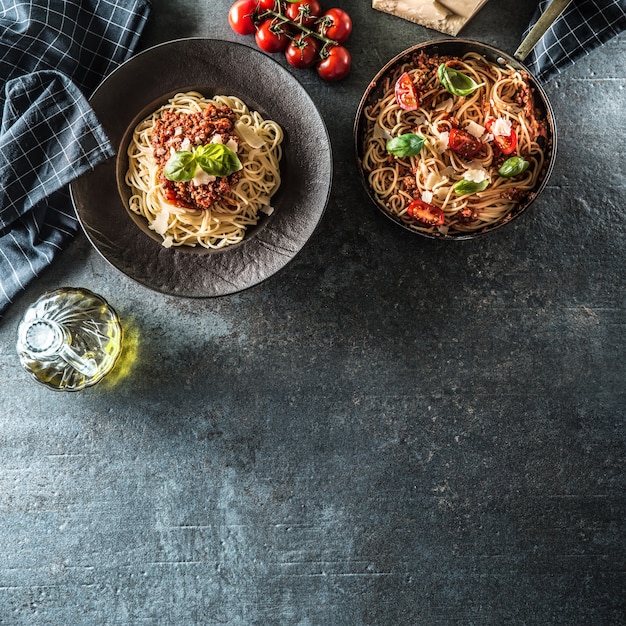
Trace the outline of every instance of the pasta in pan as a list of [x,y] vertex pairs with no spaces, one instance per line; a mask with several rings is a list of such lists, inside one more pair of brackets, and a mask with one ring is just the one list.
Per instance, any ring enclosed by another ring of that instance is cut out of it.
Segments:
[[[265,119],[237,97],[217,95],[210,99],[195,91],[177,94],[135,127],[128,148],[128,169],[124,180],[133,192],[129,200],[129,209],[146,220],[150,229],[161,235],[163,246],[200,246],[213,249],[222,248],[242,241],[248,228],[258,222],[262,213],[272,213],[271,200],[281,182],[279,165],[282,154],[283,131],[275,121]],[[224,163],[236,166],[222,170]]]
[[477,53],[467,53],[463,57],[428,55],[421,52],[393,69],[383,80],[381,97],[364,107],[365,126],[361,165],[376,201],[390,215],[413,230],[451,236],[476,232],[508,219],[515,206],[531,200],[547,166],[548,129],[546,121],[535,106],[527,74],[509,67],[493,64]]

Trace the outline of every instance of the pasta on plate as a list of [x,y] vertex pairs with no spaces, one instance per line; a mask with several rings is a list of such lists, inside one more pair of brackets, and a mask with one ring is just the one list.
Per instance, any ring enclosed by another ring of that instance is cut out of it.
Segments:
[[284,135],[280,125],[253,111],[238,97],[218,95],[208,99],[196,91],[179,93],[135,126],[127,148],[128,164],[124,182],[133,190],[127,206],[133,213],[144,218],[151,230],[160,235],[164,246],[202,246],[212,250],[242,242],[248,228],[258,223],[262,214],[272,214],[271,199],[281,184],[280,165]]

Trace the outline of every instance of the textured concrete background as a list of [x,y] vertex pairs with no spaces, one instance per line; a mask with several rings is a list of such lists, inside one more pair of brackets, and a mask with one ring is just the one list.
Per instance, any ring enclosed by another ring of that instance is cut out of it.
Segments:
[[[183,300],[152,293],[116,272],[80,237],[13,306],[0,324],[0,624],[22,626],[194,624],[264,625],[625,624],[624,514],[625,301],[624,72],[625,37],[615,39],[547,86],[559,127],[559,157],[545,195],[517,222],[479,241],[447,243],[422,240],[393,225],[370,205],[357,177],[352,148],[352,119],[362,92],[379,67],[403,48],[440,35],[371,9],[366,0],[337,2],[351,13],[356,27],[349,43],[355,66],[348,80],[338,84],[323,84],[313,72],[294,71],[326,119],[334,150],[335,176],[331,200],[318,233],[288,267],[258,287],[220,300]],[[27,305],[45,290],[63,285],[84,286],[104,295],[121,312],[128,337],[123,361],[106,382],[78,394],[58,394],[34,384],[20,367],[14,348],[17,323]],[[142,47],[181,36],[208,36],[255,44],[230,32],[226,22],[228,0],[156,0]],[[536,3],[501,0],[490,2],[462,34],[514,52]]]

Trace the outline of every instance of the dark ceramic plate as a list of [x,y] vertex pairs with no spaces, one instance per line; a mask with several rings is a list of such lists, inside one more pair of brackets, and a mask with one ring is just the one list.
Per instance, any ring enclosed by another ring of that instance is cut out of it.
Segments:
[[[209,297],[231,294],[257,284],[283,268],[302,248],[311,236],[322,217],[329,197],[332,179],[332,154],[326,127],[312,100],[293,76],[275,61],[257,50],[237,43],[198,38],[163,43],[137,55],[119,67],[100,84],[90,101],[118,154],[71,184],[71,193],[78,217],[87,236],[96,249],[117,269],[147,287],[166,294],[189,297]],[[186,247],[165,249],[144,222],[126,208],[128,191],[122,181],[126,166],[126,150],[132,128],[176,92],[198,90],[208,98],[218,94],[239,96],[251,109],[280,124],[285,134],[281,164],[282,184],[271,202],[275,210],[247,233],[242,242],[221,250]]]
[[[553,168],[556,155],[556,130],[553,111],[545,92],[526,67],[515,58],[496,48],[476,41],[454,38],[456,39],[444,39],[418,44],[404,51],[389,61],[376,75],[368,86],[360,102],[355,119],[354,130],[355,151],[360,175],[369,197],[381,212],[395,223],[414,233],[431,238],[455,240],[472,239],[487,232],[493,231],[512,221],[525,211],[545,187]],[[413,55],[422,51],[428,55],[441,55],[462,56],[469,52],[476,52],[494,64],[506,64],[528,73],[535,98],[535,103],[548,123],[548,141],[546,147],[546,161],[533,195],[525,202],[519,204],[503,219],[478,231],[443,234],[437,231],[429,232],[414,229],[395,216],[391,215],[377,200],[367,181],[367,175],[362,166],[362,162],[366,124],[364,109],[381,98],[383,91],[383,80],[385,76],[393,74],[398,66],[410,61]]]

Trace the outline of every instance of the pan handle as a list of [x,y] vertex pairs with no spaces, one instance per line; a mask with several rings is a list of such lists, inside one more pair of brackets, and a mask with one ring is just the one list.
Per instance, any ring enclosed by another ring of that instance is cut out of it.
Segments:
[[571,0],[553,0],[546,10],[540,17],[519,46],[514,55],[518,60],[523,61],[535,46],[546,31],[564,10]]

